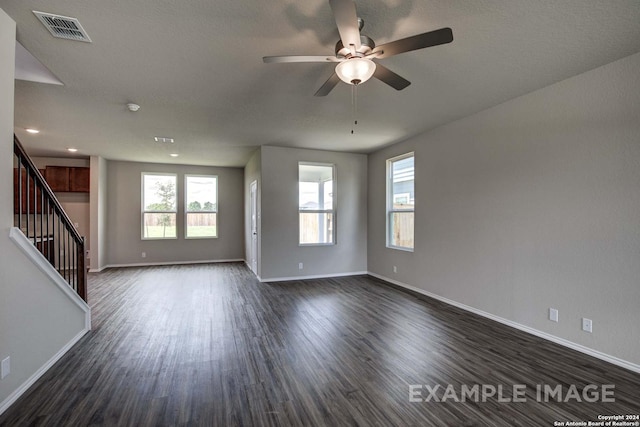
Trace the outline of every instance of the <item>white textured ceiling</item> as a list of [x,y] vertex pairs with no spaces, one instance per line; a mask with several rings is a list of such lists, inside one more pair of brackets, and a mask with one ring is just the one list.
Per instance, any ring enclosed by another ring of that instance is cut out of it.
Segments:
[[[327,0],[270,0],[196,0],[192,1],[144,0],[114,2],[97,0],[0,0],[0,7],[17,22],[17,40],[65,84],[60,86],[16,80],[15,131],[32,155],[64,156],[66,147],[78,147],[80,155],[100,155],[109,159],[243,167],[253,149],[263,144],[321,149],[368,152],[640,51],[640,0],[357,0],[357,12],[366,22],[363,32],[378,44],[448,26],[454,33],[453,43],[387,58],[380,62],[413,83],[400,93],[374,79],[362,85],[358,92],[358,127],[352,136],[351,87],[341,83],[324,99],[312,96],[332,72],[332,64],[262,64],[262,56],[295,54],[330,55],[339,36]],[[32,9],[78,18],[94,43],[84,43],[53,38],[32,13]],[[170,147],[155,144],[153,136],[170,136],[177,141]],[[135,114],[126,109],[126,102],[137,102],[142,108]],[[34,136],[23,131],[27,127],[37,127],[43,132]],[[167,156],[174,151],[181,155],[176,159]]]

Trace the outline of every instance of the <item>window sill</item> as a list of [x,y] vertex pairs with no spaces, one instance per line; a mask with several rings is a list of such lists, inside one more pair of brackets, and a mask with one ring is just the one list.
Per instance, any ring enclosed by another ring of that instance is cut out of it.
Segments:
[[152,238],[148,238],[142,237],[141,240],[145,241],[149,241],[168,240],[176,240],[179,238],[175,237],[168,237]]
[[414,248],[401,247],[388,245],[386,246],[388,249],[392,249],[407,252],[413,253],[414,252]]

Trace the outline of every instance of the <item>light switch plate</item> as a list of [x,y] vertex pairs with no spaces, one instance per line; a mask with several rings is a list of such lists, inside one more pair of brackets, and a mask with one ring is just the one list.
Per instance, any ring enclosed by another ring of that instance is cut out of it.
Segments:
[[6,358],[2,360],[0,368],[0,379],[4,379],[6,377],[10,374],[10,357],[6,357]]

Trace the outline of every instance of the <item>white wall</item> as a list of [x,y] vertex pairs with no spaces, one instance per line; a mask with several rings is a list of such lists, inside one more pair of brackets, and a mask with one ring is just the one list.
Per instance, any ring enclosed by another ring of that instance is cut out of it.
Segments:
[[60,355],[60,351],[80,336],[85,329],[85,313],[57,288],[49,278],[34,266],[33,262],[25,256],[9,238],[9,231],[13,224],[13,132],[15,23],[0,9],[0,95],[0,183],[0,285],[0,360],[11,357],[11,374],[0,381],[0,413],[25,390],[26,386],[43,372],[41,368]]
[[90,238],[88,247],[90,251],[90,265],[91,271],[101,271],[106,265],[106,245],[108,236],[106,227],[107,217],[107,162],[104,158],[97,156],[90,157]]
[[[336,152],[262,146],[261,151],[261,245],[260,278],[266,280],[306,276],[324,276],[365,272],[367,268],[367,230],[366,195],[367,159],[365,155]],[[298,211],[298,165],[300,161],[307,162],[332,163],[336,166],[336,189],[337,195],[336,224],[337,228],[336,245],[324,246],[299,246]],[[305,267],[300,271],[298,265],[301,261]]]
[[[113,161],[107,161],[107,265],[117,265],[209,261],[244,260],[243,193],[243,169],[236,168],[175,165]],[[218,239],[185,239],[179,228],[178,239],[162,240],[141,240],[141,174],[144,172],[176,173],[178,177],[178,210],[177,221],[183,224],[184,188],[184,174],[218,175]],[[141,256],[142,252],[146,252],[146,259]]]
[[[369,271],[635,364],[640,364],[640,285],[640,78],[640,53],[513,100],[372,154],[369,159]],[[414,254],[385,248],[385,159],[414,150],[416,158],[416,225]],[[581,331],[581,317],[593,319],[593,334]],[[559,308],[560,323],[547,320],[549,307]]]

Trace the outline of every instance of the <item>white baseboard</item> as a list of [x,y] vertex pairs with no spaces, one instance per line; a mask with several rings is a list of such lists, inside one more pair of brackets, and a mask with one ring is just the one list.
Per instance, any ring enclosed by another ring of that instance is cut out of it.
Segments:
[[320,279],[325,278],[344,277],[370,274],[366,271],[360,271],[358,272],[349,272],[330,274],[315,275],[299,276],[281,277],[271,278],[262,278],[258,277],[259,281],[265,283],[273,282],[290,281],[299,280]]
[[640,365],[613,356],[553,335],[492,314],[424,290],[372,272],[368,272],[368,274],[379,279],[415,292],[478,315],[544,339],[580,352],[613,364],[640,374]]
[[135,267],[156,266],[182,265],[201,264],[218,263],[222,263],[243,262],[243,259],[223,259],[219,260],[208,260],[186,261],[174,261],[158,262],[136,263],[114,264],[109,264],[94,272],[99,272],[109,268]]
[[66,344],[61,349],[22,384],[8,396],[5,400],[0,403],[0,415],[5,411],[16,401],[44,374],[68,351],[90,330],[88,328],[81,331]]
[[98,273],[103,271],[109,267],[107,266],[102,266],[102,267],[95,269],[89,269],[89,273]]
[[257,272],[254,272],[249,263],[247,260],[243,260],[247,268],[257,277],[259,281],[261,281],[259,276],[258,276]]

